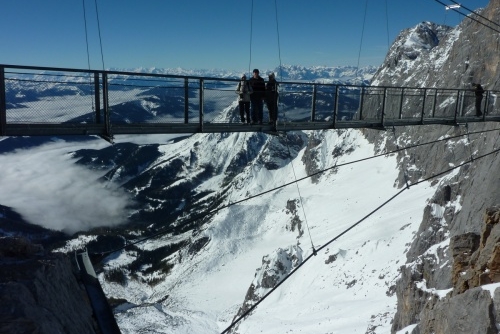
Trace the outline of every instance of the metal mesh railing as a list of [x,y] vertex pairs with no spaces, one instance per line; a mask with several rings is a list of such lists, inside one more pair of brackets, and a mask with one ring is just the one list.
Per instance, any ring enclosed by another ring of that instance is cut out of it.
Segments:
[[95,114],[93,109],[95,88],[92,75],[83,73],[63,73],[55,72],[51,73],[15,72],[5,72],[5,90],[6,122],[11,123],[72,123],[95,122]]
[[[140,73],[23,67],[8,68],[2,66],[3,86],[5,92],[4,111],[5,124],[77,124],[103,123],[123,126],[147,124],[227,124],[240,122],[236,90],[239,80],[230,78],[208,78]],[[360,86],[326,83],[280,82],[279,87],[278,123],[321,122],[331,123],[352,122],[383,123],[390,120],[400,120],[453,119],[459,117],[475,117],[475,98],[473,90],[433,88]],[[487,91],[482,102],[482,111],[487,110],[487,116],[500,115],[500,92]],[[268,119],[268,109],[264,102],[264,120]]]

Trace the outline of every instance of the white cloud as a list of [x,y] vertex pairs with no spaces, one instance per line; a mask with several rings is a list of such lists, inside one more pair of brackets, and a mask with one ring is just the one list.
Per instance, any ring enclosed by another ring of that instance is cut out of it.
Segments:
[[2,168],[0,175],[0,204],[12,207],[31,223],[43,226],[52,229],[72,233],[100,226],[113,226],[125,222],[128,213],[127,207],[132,201],[131,197],[125,192],[112,183],[103,183],[98,180],[106,172],[100,171],[92,171],[76,164],[69,153],[82,148],[102,148],[111,144],[100,139],[86,142],[72,142],[58,141],[35,148],[16,151],[12,153],[0,155],[0,164]]

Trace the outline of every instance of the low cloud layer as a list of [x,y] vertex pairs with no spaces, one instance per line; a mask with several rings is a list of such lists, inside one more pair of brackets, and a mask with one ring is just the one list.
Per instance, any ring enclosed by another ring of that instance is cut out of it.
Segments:
[[0,204],[12,207],[31,223],[43,226],[52,229],[71,233],[101,226],[113,226],[125,222],[128,214],[127,207],[133,201],[128,194],[111,183],[103,183],[97,180],[105,173],[93,171],[77,165],[71,157],[70,152],[83,148],[101,148],[111,144],[101,140],[80,143],[70,143],[63,141],[51,143],[33,149],[21,150],[12,153],[0,155],[0,164],[2,171],[0,175]]

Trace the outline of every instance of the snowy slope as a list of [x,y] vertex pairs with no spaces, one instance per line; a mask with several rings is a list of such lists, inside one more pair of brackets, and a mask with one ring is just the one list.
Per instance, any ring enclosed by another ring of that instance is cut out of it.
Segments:
[[[315,185],[309,179],[300,182],[299,186],[310,231],[307,230],[296,186],[292,185],[271,193],[222,210],[196,234],[196,239],[208,238],[209,242],[199,253],[191,254],[182,250],[174,256],[173,262],[177,263],[165,279],[153,287],[130,280],[125,286],[101,280],[108,297],[127,299],[131,304],[116,314],[123,333],[218,333],[228,326],[242,304],[248,289],[265,255],[268,261],[284,254],[277,249],[294,249],[304,259],[312,253],[309,231],[316,249],[366,215],[397,192],[393,186],[398,174],[396,159],[390,156],[349,165],[325,173]],[[377,326],[376,333],[390,333],[390,320],[395,311],[395,299],[391,291],[400,265],[404,264],[404,252],[419,224],[424,205],[433,192],[431,187],[422,185],[405,192],[395,200],[313,258],[263,303],[239,326],[238,333],[284,333],[300,329],[308,333],[363,333],[371,326]],[[340,133],[333,131],[323,133],[320,162],[321,169],[373,155],[373,148],[357,130]],[[244,173],[237,176],[227,200],[233,202],[257,193],[288,183],[294,179],[292,167],[290,163],[277,170],[267,170],[260,165],[248,166]],[[292,232],[291,223],[294,213],[287,209],[287,203],[291,200],[300,205],[296,213],[301,221],[302,237],[297,229]],[[155,249],[185,235],[148,242],[140,247]],[[293,163],[297,178],[306,176],[302,160],[303,149]],[[108,266],[119,266],[135,255],[131,252],[109,260]],[[331,154],[337,146],[348,146],[356,149],[338,159]],[[232,134],[223,140],[233,142],[235,148],[249,137],[244,134]],[[220,152],[207,150],[206,159],[215,159],[221,164],[229,159]],[[211,189],[221,181],[217,175],[202,186]],[[177,148],[165,148],[165,154],[179,155]],[[267,291],[264,287],[256,293],[261,294]]]

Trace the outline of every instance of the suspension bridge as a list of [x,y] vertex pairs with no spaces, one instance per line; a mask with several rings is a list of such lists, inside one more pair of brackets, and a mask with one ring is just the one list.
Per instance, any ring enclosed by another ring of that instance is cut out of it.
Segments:
[[320,82],[279,82],[278,120],[276,126],[272,124],[241,124],[239,115],[236,90],[239,79],[231,78],[216,78],[160,74],[8,65],[0,65],[0,136],[42,136],[97,135],[107,138],[123,134],[153,134],[247,132],[261,132],[360,128],[383,129],[390,127],[440,124],[445,125],[455,125],[463,123],[500,121],[498,91],[486,91],[481,102],[482,116],[476,118],[474,91],[470,89],[373,86]]

